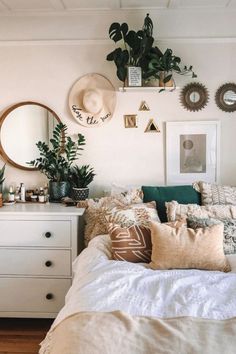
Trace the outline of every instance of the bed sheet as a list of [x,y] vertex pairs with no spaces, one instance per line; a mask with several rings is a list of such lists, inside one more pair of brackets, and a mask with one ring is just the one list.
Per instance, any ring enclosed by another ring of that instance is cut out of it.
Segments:
[[229,273],[225,273],[214,271],[190,270],[171,270],[159,271],[149,269],[147,264],[133,263],[111,260],[111,242],[108,235],[101,235],[90,241],[89,245],[76,259],[73,264],[74,278],[73,284],[66,296],[66,303],[54,322],[53,327],[70,315],[80,312],[94,311],[103,312],[110,312],[120,310],[130,315],[139,316],[149,316],[161,318],[169,318],[187,316],[216,320],[230,319],[236,316],[236,255],[227,256],[233,270]]

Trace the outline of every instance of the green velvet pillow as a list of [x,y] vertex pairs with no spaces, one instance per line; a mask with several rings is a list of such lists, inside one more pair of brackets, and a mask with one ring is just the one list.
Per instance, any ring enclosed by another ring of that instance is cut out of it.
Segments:
[[196,204],[201,205],[201,194],[194,189],[191,185],[183,185],[179,186],[163,186],[159,187],[149,186],[142,186],[142,190],[144,194],[144,202],[156,201],[158,214],[162,223],[167,221],[165,202],[169,202],[174,200],[181,204]]

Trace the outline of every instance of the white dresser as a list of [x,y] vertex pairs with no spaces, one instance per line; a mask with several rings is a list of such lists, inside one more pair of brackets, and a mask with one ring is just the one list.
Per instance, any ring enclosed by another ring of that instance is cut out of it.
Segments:
[[61,204],[17,204],[10,206],[5,206],[0,209],[0,317],[47,317],[45,318],[55,317],[64,304],[65,295],[70,287],[72,280],[72,263],[82,247],[82,239],[78,237],[80,224],[80,218],[85,210],[74,207],[66,207]]

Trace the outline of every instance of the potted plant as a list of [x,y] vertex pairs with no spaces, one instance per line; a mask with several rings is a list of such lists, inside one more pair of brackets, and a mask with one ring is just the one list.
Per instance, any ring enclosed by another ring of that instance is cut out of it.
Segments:
[[193,78],[197,77],[193,70],[192,66],[186,67],[188,66],[180,67],[181,58],[174,55],[172,50],[168,48],[164,53],[156,46],[153,46],[154,41],[153,34],[153,23],[148,13],[144,20],[144,24],[142,30],[137,31],[129,30],[128,23],[112,23],[109,29],[109,36],[115,43],[119,43],[121,45],[107,55],[107,61],[114,61],[117,69],[117,77],[125,84],[127,77],[127,70],[128,66],[140,66],[142,70],[142,77],[144,85],[150,86],[150,81],[152,86],[174,86],[175,88],[175,83],[173,79],[173,74],[174,72],[181,75],[191,74]]
[[120,46],[107,55],[106,59],[109,61],[114,61],[117,69],[117,76],[121,81],[125,83],[127,76],[127,66],[141,66],[142,60],[151,49],[155,38],[152,37],[153,25],[152,20],[147,13],[142,30],[137,31],[129,30],[128,24],[124,23],[120,24],[116,22],[111,24],[109,31],[109,36],[115,43],[119,42]]
[[5,170],[5,166],[7,165],[4,165],[0,170],[0,193],[2,193],[3,189],[3,183],[5,179],[4,176]]
[[88,198],[89,194],[89,190],[88,186],[93,180],[95,175],[94,171],[95,170],[89,166],[91,165],[83,165],[80,167],[76,165],[71,168],[70,179],[71,184],[72,188],[72,198],[76,201],[84,200]]
[[40,157],[28,163],[39,169],[39,171],[46,175],[49,180],[49,198],[51,202],[59,202],[64,197],[69,195],[70,189],[70,182],[69,182],[71,167],[80,154],[80,151],[83,150],[82,146],[85,145],[85,139],[82,134],[78,134],[77,140],[73,141],[67,134],[67,126],[60,122],[55,128],[53,132],[53,138],[50,140],[51,146],[49,146],[44,142],[39,141],[36,145],[38,148],[40,153]]
[[197,76],[193,71],[193,66],[186,67],[188,66],[181,67],[181,58],[174,55],[172,49],[166,49],[164,53],[157,47],[151,49],[148,55],[144,58],[142,63],[143,67],[143,71],[144,79],[149,80],[153,78],[159,79],[159,86],[163,87],[168,86],[175,86],[175,82],[173,76],[173,72],[181,75],[187,75],[191,74],[192,78],[196,78]]

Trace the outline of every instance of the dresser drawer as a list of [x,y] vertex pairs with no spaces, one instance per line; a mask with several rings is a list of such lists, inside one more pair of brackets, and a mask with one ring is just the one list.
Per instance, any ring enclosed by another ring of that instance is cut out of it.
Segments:
[[65,220],[61,221],[53,220],[0,220],[0,246],[18,246],[22,247],[29,246],[54,247],[70,247],[71,243],[71,225],[69,220]]
[[48,276],[71,276],[71,254],[70,250],[42,250],[8,249],[0,248],[0,275],[23,275]]
[[1,316],[4,316],[4,312],[33,312],[37,313],[41,312],[46,313],[57,313],[64,305],[65,296],[71,284],[70,279],[49,279],[17,278],[0,278],[0,310]]

